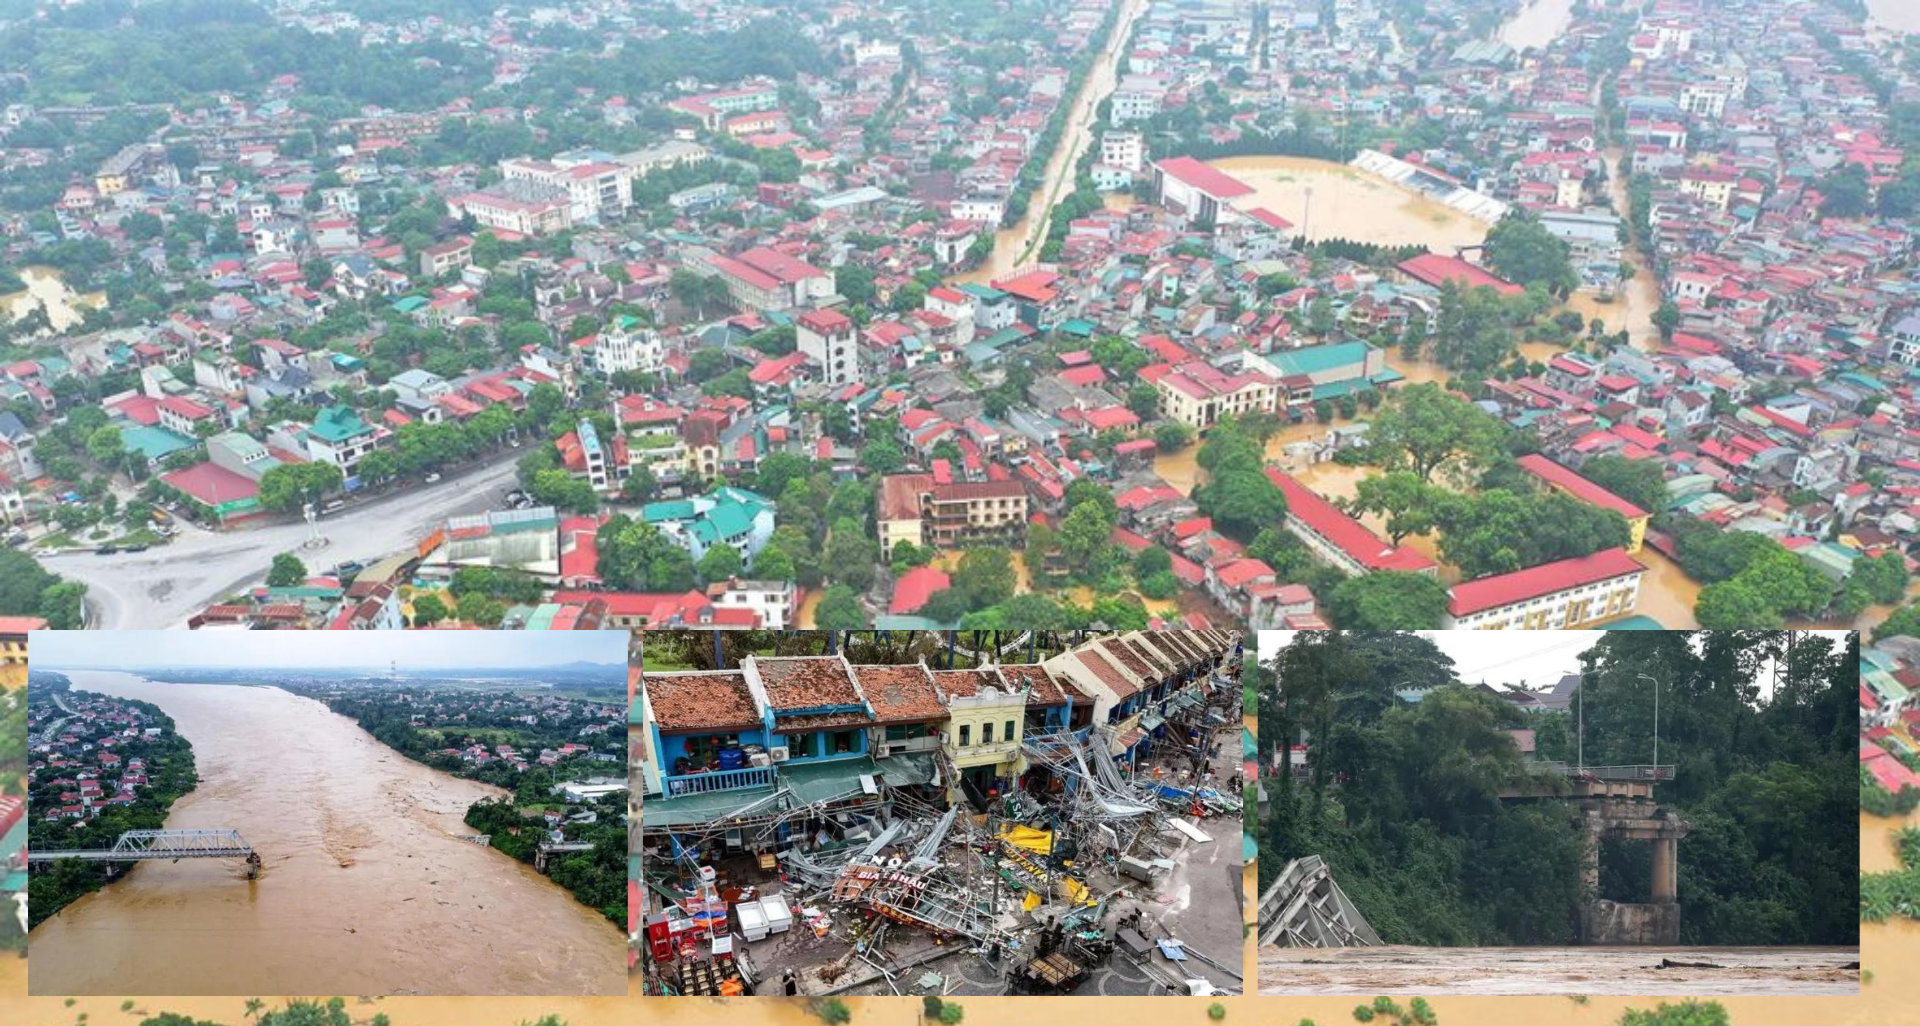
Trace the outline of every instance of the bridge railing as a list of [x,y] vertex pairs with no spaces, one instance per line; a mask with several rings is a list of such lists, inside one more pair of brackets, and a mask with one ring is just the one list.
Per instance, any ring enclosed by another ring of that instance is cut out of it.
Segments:
[[1675,766],[1671,764],[1638,764],[1578,767],[1573,764],[1557,761],[1537,760],[1528,764],[1537,773],[1552,773],[1572,777],[1590,777],[1598,780],[1655,782],[1670,781],[1675,778]]

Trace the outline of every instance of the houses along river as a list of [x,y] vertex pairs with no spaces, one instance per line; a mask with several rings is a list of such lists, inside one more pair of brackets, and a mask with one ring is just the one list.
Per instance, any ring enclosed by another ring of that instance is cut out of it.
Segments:
[[166,711],[193,746],[201,783],[170,810],[168,828],[230,827],[239,830],[265,859],[262,877],[250,882],[237,860],[189,860],[138,866],[128,877],[67,907],[31,933],[32,991],[41,994],[464,994],[545,995],[625,994],[623,940],[613,925],[529,867],[459,837],[472,832],[461,820],[471,802],[504,792],[411,762],[318,702],[276,688],[153,683],[122,672],[70,672],[75,688],[152,702]]

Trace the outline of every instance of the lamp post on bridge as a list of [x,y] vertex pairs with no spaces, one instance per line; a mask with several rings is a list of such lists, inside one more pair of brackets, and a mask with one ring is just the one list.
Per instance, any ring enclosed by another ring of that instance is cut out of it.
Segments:
[[1652,676],[1643,673],[1637,674],[1637,678],[1648,680],[1653,687],[1653,779],[1657,783],[1659,770],[1658,753],[1658,700],[1659,694],[1658,681]]

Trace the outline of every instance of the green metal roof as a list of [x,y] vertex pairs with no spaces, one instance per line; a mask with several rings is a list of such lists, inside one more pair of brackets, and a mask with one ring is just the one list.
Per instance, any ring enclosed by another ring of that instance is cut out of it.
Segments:
[[343,405],[335,405],[322,410],[315,419],[310,429],[312,434],[330,443],[346,442],[372,431],[372,427],[351,408]]
[[1371,348],[1366,342],[1351,341],[1303,348],[1273,355],[1268,359],[1285,375],[1323,373],[1350,366],[1363,364]]
[[163,427],[140,425],[121,429],[121,437],[125,451],[138,453],[149,461],[160,460],[174,453],[193,448],[197,444],[195,440]]

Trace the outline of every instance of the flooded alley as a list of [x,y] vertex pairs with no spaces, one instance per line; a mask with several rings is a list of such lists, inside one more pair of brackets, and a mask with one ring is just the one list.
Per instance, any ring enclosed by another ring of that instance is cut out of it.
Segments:
[[141,864],[126,878],[75,902],[31,933],[32,991],[44,994],[624,994],[621,938],[615,926],[529,867],[459,837],[473,832],[461,821],[471,802],[504,792],[433,770],[400,755],[316,701],[267,687],[159,684],[120,672],[72,671],[74,688],[156,703],[193,746],[200,783],[170,810],[168,828],[230,827],[239,831],[265,858],[262,879],[249,882],[238,860],[209,859]]

